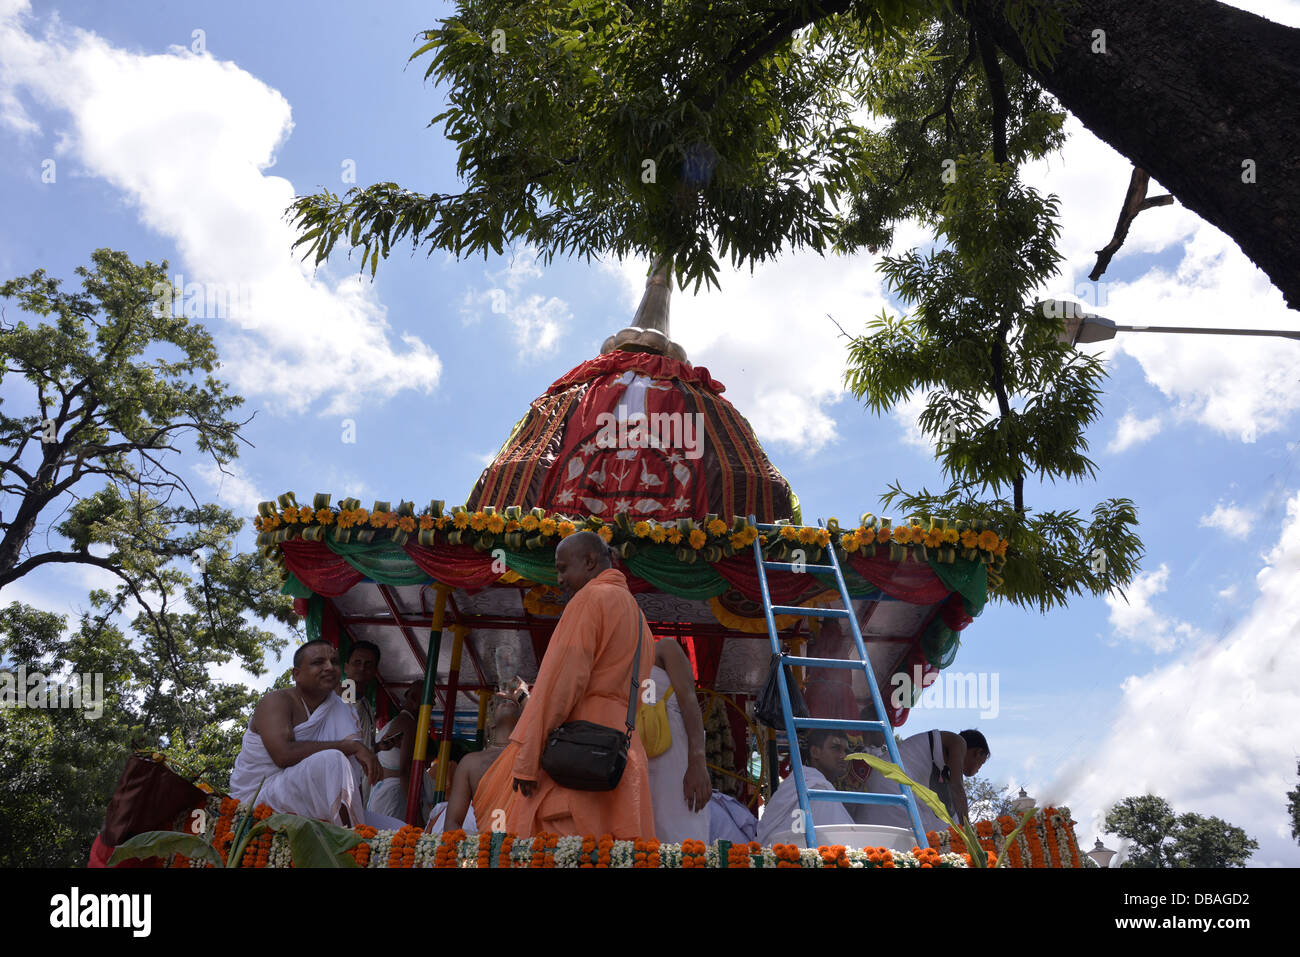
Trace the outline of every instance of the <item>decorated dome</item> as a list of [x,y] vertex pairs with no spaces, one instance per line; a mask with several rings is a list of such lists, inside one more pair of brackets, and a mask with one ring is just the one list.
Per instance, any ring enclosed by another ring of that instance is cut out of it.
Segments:
[[786,480],[771,463],[748,422],[722,394],[725,387],[703,367],[693,367],[669,333],[669,264],[662,261],[652,274],[632,324],[605,341],[601,355],[575,366],[534,401],[476,484],[465,505],[469,509],[516,506],[611,520],[617,515],[657,521],[715,515],[726,517],[754,515],[760,521],[799,520],[798,502]]

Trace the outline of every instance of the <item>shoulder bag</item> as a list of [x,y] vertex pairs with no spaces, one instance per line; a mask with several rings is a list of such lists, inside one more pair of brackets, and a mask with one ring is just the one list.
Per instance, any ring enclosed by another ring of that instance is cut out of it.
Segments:
[[540,761],[542,769],[561,787],[585,791],[608,791],[616,788],[625,769],[631,736],[635,728],[639,665],[644,620],[637,607],[638,623],[637,645],[631,677],[626,732],[587,721],[566,722],[550,732]]

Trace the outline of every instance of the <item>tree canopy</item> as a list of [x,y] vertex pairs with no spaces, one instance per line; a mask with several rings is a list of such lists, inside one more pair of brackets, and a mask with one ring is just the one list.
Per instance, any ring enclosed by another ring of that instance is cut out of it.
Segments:
[[1113,806],[1107,813],[1103,829],[1133,842],[1123,867],[1148,868],[1171,867],[1244,867],[1259,845],[1242,830],[1217,817],[1206,817],[1193,813],[1176,814],[1164,798],[1149,794],[1127,798]]
[[[130,748],[162,749],[191,773],[223,786],[256,694],[243,684],[214,679],[213,667],[236,662],[255,675],[265,672],[267,653],[278,654],[288,640],[265,624],[299,628],[290,598],[279,594],[279,573],[258,551],[235,553],[235,537],[245,521],[227,509],[197,500],[167,461],[182,434],[223,466],[238,455],[238,425],[225,416],[243,402],[210,374],[218,365],[214,344],[204,328],[159,306],[171,293],[164,264],[138,266],[123,253],[98,249],[91,268],[79,268],[84,290],[67,294],[42,270],[0,285],[0,294],[40,321],[0,327],[1,375],[31,384],[30,414],[0,414],[0,440],[9,456],[0,466],[4,491],[20,500],[4,521],[0,587],[51,563],[79,563],[104,568],[117,577],[116,587],[91,590],[85,610],[58,613],[15,601],[0,609],[0,657],[7,673],[67,686],[78,676],[100,676],[81,699],[103,693],[95,709],[42,706],[0,709],[0,866],[78,866],[84,863]],[[32,687],[13,688],[31,701]]]
[[[515,237],[537,245],[545,262],[557,252],[673,255],[681,283],[715,281],[719,255],[739,264],[765,260],[785,244],[819,250],[881,244],[880,224],[934,202],[943,159],[990,148],[1000,162],[1038,154],[1058,128],[1061,105],[1190,208],[1237,240],[1296,307],[1300,300],[1300,232],[1278,227],[1300,215],[1300,134],[1294,90],[1300,87],[1300,32],[1211,0],[1171,4],[1146,0],[788,0],[756,7],[741,0],[631,4],[609,0],[460,0],[453,15],[425,34],[412,59],[429,58],[426,75],[447,85],[448,110],[434,117],[460,149],[458,169],[469,187],[461,194],[421,195],[392,183],[300,198],[293,208],[309,253],[325,259],[338,241],[358,249],[371,270],[403,239],[460,255],[496,250]],[[865,108],[902,126],[880,135],[854,119]]]

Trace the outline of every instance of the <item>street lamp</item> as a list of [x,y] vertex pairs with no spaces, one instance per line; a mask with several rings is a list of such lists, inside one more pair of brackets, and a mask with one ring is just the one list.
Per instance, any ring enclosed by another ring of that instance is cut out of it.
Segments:
[[1096,315],[1085,313],[1081,303],[1048,299],[1040,301],[1038,305],[1045,317],[1064,319],[1064,328],[1059,338],[1064,343],[1071,346],[1113,339],[1117,331],[1129,331],[1229,335],[1274,336],[1300,340],[1300,331],[1166,326],[1123,325]]
[[1113,857],[1115,856],[1116,852],[1104,847],[1099,838],[1097,838],[1093,849],[1087,852],[1087,856],[1091,858],[1100,868],[1108,868]]

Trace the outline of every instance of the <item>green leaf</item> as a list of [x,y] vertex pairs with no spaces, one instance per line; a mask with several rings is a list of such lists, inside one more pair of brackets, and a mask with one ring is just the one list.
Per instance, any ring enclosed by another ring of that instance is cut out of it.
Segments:
[[191,858],[199,858],[218,868],[224,866],[215,848],[200,836],[181,832],[164,830],[145,832],[135,836],[118,846],[109,860],[110,867],[126,860],[164,857],[179,853]]
[[353,831],[312,819],[289,814],[274,814],[263,822],[271,830],[285,830],[288,836],[295,867],[338,868],[357,867],[356,862],[344,852],[360,844],[363,839]]
[[925,786],[914,781],[897,765],[869,753],[856,753],[848,755],[848,760],[861,760],[882,773],[887,779],[899,784],[911,787],[916,797],[927,805],[932,812],[950,827],[955,826],[947,809],[936,793]]

